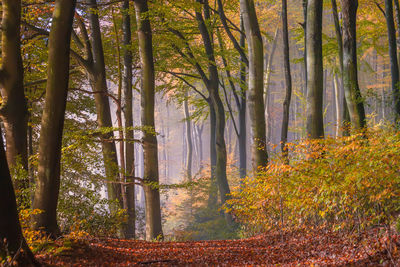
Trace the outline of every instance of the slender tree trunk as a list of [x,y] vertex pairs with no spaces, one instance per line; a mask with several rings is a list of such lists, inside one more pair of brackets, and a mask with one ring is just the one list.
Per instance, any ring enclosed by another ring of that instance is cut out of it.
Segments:
[[307,85],[306,108],[306,133],[308,138],[315,139],[324,137],[323,114],[323,73],[322,50],[322,21],[323,1],[319,0],[308,0],[307,11],[306,30],[306,40],[307,44],[306,48],[307,60]]
[[211,208],[216,206],[218,199],[218,194],[217,189],[218,191],[216,180],[216,176],[215,172],[217,159],[216,142],[216,116],[214,107],[210,100],[208,101],[210,112],[210,153],[211,173],[210,190],[209,194],[208,203],[208,207]]
[[56,0],[55,5],[49,39],[49,50],[47,80],[45,102],[42,118],[38,154],[39,154],[38,165],[38,170],[35,195],[33,205],[33,209],[38,209],[43,211],[33,217],[35,229],[39,229],[43,230],[54,237],[59,235],[60,231],[57,222],[57,206],[59,194],[60,180],[60,167],[62,140],[65,111],[66,107],[69,78],[70,41],[76,0]]
[[[97,2],[96,0],[87,0],[90,7],[89,14],[89,20],[91,32],[92,58],[93,56],[92,68],[89,72],[89,77],[93,91],[97,93],[94,94],[97,116],[97,123],[100,128],[104,128],[113,127],[110,108],[105,68],[104,54],[101,36],[101,31],[99,22]],[[111,205],[110,208],[111,212],[116,212],[118,208],[123,206],[121,187],[119,182],[118,167],[118,161],[116,151],[115,143],[108,140],[115,138],[112,131],[100,135],[103,140],[102,145],[102,149],[105,168],[106,179],[108,180],[107,184],[108,200],[117,201],[117,205]]]
[[304,60],[304,77],[305,85],[304,90],[305,88],[305,94],[303,95],[306,95],[307,91],[307,82],[308,78],[307,61],[307,12],[308,0],[302,0],[303,14],[304,21],[302,25],[304,33],[304,52],[303,56]]
[[[188,97],[188,95],[186,91],[185,98],[186,98],[183,103],[184,107],[184,112],[185,120],[186,128],[185,126],[186,132],[186,145],[187,149],[186,166],[185,165],[186,171],[186,178],[188,182],[192,182],[192,164],[193,152],[192,131],[192,127],[187,97]],[[190,198],[189,203],[190,207],[189,208],[191,216],[193,212],[193,193],[191,189],[189,189],[189,196]]]
[[400,117],[400,105],[399,82],[399,68],[397,58],[396,32],[394,23],[393,12],[393,4],[392,0],[385,0],[385,10],[387,26],[388,34],[389,50],[389,54],[391,67],[392,85],[391,84],[392,89],[394,108],[396,116],[397,121]]
[[[196,11],[195,14],[199,30],[202,37],[202,41],[209,61],[208,68],[209,77],[206,77],[203,72],[203,81],[209,93],[210,102],[215,113],[215,141],[214,145],[216,150],[216,155],[215,176],[220,194],[221,203],[224,204],[229,197],[230,193],[229,185],[227,180],[226,169],[227,161],[226,146],[224,137],[225,125],[225,112],[223,104],[219,94],[219,76],[215,58],[212,37],[201,12]],[[205,19],[209,20],[209,10],[208,1],[204,1],[204,3],[200,0],[195,0],[199,3],[202,3]],[[230,215],[226,213],[226,218],[229,224],[231,219]]]
[[283,115],[281,133],[281,148],[283,156],[288,162],[288,150],[286,145],[288,137],[289,117],[290,106],[292,90],[292,81],[290,65],[289,44],[289,38],[287,16],[287,0],[282,0],[282,26],[283,46],[284,68],[285,73],[285,77],[286,89],[285,98],[283,104]]
[[141,116],[142,120],[142,126],[148,128],[144,132],[143,136],[144,174],[143,178],[145,182],[144,186],[146,206],[146,239],[150,240],[163,237],[161,221],[161,211],[160,202],[159,181],[158,158],[157,137],[155,132],[155,116],[154,112],[155,92],[155,77],[152,42],[152,32],[150,22],[146,15],[149,10],[147,0],[134,0],[138,32],[139,48],[141,63],[142,78],[141,99],[142,112]]
[[397,58],[399,64],[400,58],[400,48],[399,50],[400,44],[400,9],[399,0],[394,0],[395,15],[395,19],[397,28],[397,43],[398,56]]
[[[123,183],[126,181],[125,158],[125,146],[123,125],[122,116],[122,80],[121,57],[121,53],[119,37],[118,28],[116,18],[114,13],[114,9],[112,7],[112,12],[114,31],[116,43],[117,70],[118,82],[118,86],[116,104],[117,105],[116,114],[118,129],[118,135],[120,140],[118,143],[120,163],[120,179],[122,183],[120,184],[121,188],[121,195],[123,204],[122,207],[123,209],[127,210],[128,203],[128,198],[126,192],[126,185]],[[120,234],[125,236],[125,232],[127,225],[123,224],[124,230]]]
[[203,168],[203,148],[202,135],[204,127],[204,124],[200,125],[202,126],[198,125],[196,126],[197,130],[198,139],[199,155],[199,159],[198,157],[199,163],[199,170],[200,172]]
[[[186,170],[186,177],[190,183],[192,180],[192,167],[193,149],[192,134],[191,136],[192,130],[191,120],[190,116],[188,104],[188,100],[187,99],[183,101],[184,108],[184,112],[186,128],[186,145],[187,149]],[[186,96],[187,98],[187,92],[186,94],[185,98]]]
[[336,119],[336,125],[335,136],[338,137],[339,137],[341,132],[341,128],[342,122],[341,117],[342,111],[341,113],[340,96],[339,83],[338,79],[338,75],[337,73],[333,73],[333,83],[335,99],[335,103]]
[[265,167],[268,162],[268,157],[266,139],[266,128],[264,112],[263,91],[264,82],[263,77],[264,73],[263,54],[263,44],[255,9],[254,0],[240,0],[241,13],[243,17],[245,31],[248,45],[249,63],[249,110],[251,121],[251,126],[253,133],[253,141],[252,152],[253,170],[256,171],[260,167]]
[[[247,103],[246,68],[245,57],[241,56],[240,69],[240,93],[239,118],[239,173],[241,181],[246,177],[247,169],[247,148],[246,144],[247,138],[246,115]],[[242,32],[240,36],[240,46],[245,50],[245,44],[244,25],[242,15],[241,18],[241,28]]]
[[125,127],[128,127],[125,131],[125,136],[128,141],[125,143],[125,154],[126,166],[125,164],[126,181],[128,184],[125,189],[126,190],[128,221],[125,230],[125,234],[126,238],[135,238],[135,223],[136,219],[135,206],[135,187],[134,183],[135,169],[134,143],[128,140],[134,139],[133,122],[133,104],[132,81],[132,62],[131,39],[131,24],[129,10],[129,0],[124,0],[122,5],[123,19],[122,23],[123,37],[123,70],[122,83],[124,98],[123,107],[125,122]]
[[364,106],[364,102],[362,98],[358,82],[357,56],[356,31],[356,17],[358,5],[358,0],[342,0],[343,20],[343,78],[345,95],[350,117],[351,125],[357,129],[362,129],[366,127],[366,120]]
[[[339,130],[341,135],[345,136],[349,135],[348,125],[350,121],[349,113],[344,92],[343,73],[343,43],[342,32],[340,24],[339,19],[337,8],[337,4],[336,0],[331,0],[332,8],[332,13],[334,21],[336,38],[338,45],[339,66],[340,76],[340,90],[342,93],[342,105],[343,105],[342,111],[337,119],[337,126]],[[337,77],[334,78],[337,80]],[[336,96],[339,97],[339,94]]]
[[[24,93],[23,78],[23,65],[21,55],[20,30],[21,8],[21,0],[2,0],[2,20],[1,24],[2,32],[2,42],[1,46],[2,60],[2,65],[0,71],[0,80],[2,103],[0,109],[0,116],[4,124],[6,140],[6,149],[7,161],[11,168],[17,164],[21,164],[26,171],[28,170],[27,141],[28,114],[27,103]],[[29,181],[22,181],[22,183],[18,182],[14,185],[22,189],[28,187]]]

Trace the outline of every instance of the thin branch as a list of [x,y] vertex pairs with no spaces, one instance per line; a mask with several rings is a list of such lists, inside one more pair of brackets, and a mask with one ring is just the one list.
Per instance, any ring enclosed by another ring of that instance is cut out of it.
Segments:
[[90,94],[103,94],[109,97],[114,101],[117,103],[118,101],[118,99],[113,95],[104,91],[90,91],[79,88],[69,88],[69,90],[75,91],[79,91]]
[[167,27],[168,30],[175,35],[180,39],[184,41],[186,49],[187,49],[187,55],[180,50],[174,43],[173,45],[174,49],[184,58],[193,60],[193,63],[189,60],[189,63],[193,64],[199,74],[203,80],[205,84],[209,84],[209,80],[203,69],[202,69],[200,65],[197,61],[185,36],[179,31],[170,27]]
[[375,1],[375,3],[378,8],[382,13],[386,18],[386,13],[385,12],[378,2]]
[[193,85],[190,83],[184,78],[175,73],[168,73],[170,74],[177,78],[181,80],[190,87],[196,92],[206,101],[208,101],[208,97],[207,97]]
[[225,31],[233,44],[235,49],[237,50],[247,67],[249,66],[249,61],[245,53],[243,48],[240,45],[236,39],[233,35],[231,31],[228,26],[227,22],[227,18],[224,11],[222,1],[220,0],[218,0],[218,10],[219,16],[224,27]]
[[226,103],[233,123],[235,132],[238,137],[240,136],[236,123],[235,118],[234,118],[232,109],[231,105],[228,100],[226,89],[222,77],[222,83],[219,79],[219,82],[221,86],[223,89],[224,94]]

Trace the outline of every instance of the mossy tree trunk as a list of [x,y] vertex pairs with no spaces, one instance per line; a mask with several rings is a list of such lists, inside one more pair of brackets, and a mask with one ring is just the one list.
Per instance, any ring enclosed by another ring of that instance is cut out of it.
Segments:
[[287,0],[282,0],[282,25],[283,47],[284,66],[285,80],[285,86],[286,84],[285,96],[283,104],[283,115],[281,131],[281,148],[283,156],[288,160],[288,150],[286,146],[288,136],[289,118],[290,105],[292,92],[292,81],[290,65],[289,42],[289,37],[287,15]]
[[43,230],[54,237],[58,236],[60,233],[57,221],[57,206],[59,194],[60,180],[60,167],[62,140],[65,112],[66,107],[69,78],[70,44],[72,25],[76,0],[57,0],[54,7],[53,16],[49,39],[49,50],[47,78],[45,102],[42,116],[38,154],[38,170],[33,208],[43,211],[33,217],[34,228]]
[[391,88],[392,86],[392,96],[394,105],[394,109],[396,116],[396,120],[400,119],[400,104],[399,83],[400,79],[399,74],[399,69],[397,57],[396,33],[394,21],[393,10],[393,4],[392,0],[385,0],[385,13],[387,25],[389,49],[390,65],[392,81]]
[[306,32],[306,44],[307,74],[306,114],[306,133],[308,138],[315,139],[324,137],[323,112],[323,73],[322,50],[322,21],[323,1],[319,0],[308,0],[307,7]]
[[357,55],[356,30],[356,19],[358,4],[358,0],[342,0],[343,26],[343,81],[345,94],[351,123],[354,128],[359,130],[366,127],[366,120],[364,106],[364,102],[362,98],[358,82]]
[[158,153],[157,138],[155,131],[155,116],[154,112],[155,94],[155,75],[152,42],[152,34],[150,21],[146,15],[149,10],[147,0],[135,0],[134,3],[136,13],[137,27],[139,46],[139,51],[141,63],[141,115],[142,127],[144,127],[143,136],[144,172],[144,183],[146,214],[146,240],[158,239],[163,237],[161,218],[160,196],[159,187]]
[[264,64],[263,60],[264,56],[262,39],[255,8],[254,0],[240,0],[241,14],[243,18],[244,25],[248,47],[249,69],[249,99],[248,97],[250,119],[253,136],[252,156],[253,170],[257,171],[258,168],[267,166],[268,162],[268,158],[266,138],[266,126],[264,112],[265,111],[263,98],[264,80]]
[[[1,46],[2,60],[2,65],[0,71],[0,80],[2,103],[0,110],[0,116],[4,124],[6,140],[6,149],[7,161],[11,168],[17,164],[21,164],[24,169],[28,171],[27,140],[28,118],[27,102],[24,94],[23,77],[24,74],[21,53],[20,32],[21,4],[21,0],[2,0],[2,20],[1,24],[2,34],[2,42]],[[15,185],[22,188],[27,188],[30,181],[20,181],[23,183],[16,183]]]
[[[129,0],[124,0],[122,5],[123,19],[122,23],[123,37],[123,72],[122,83],[124,98],[123,108],[126,128],[133,127],[133,117],[132,70],[132,61],[131,38],[131,20],[129,10]],[[133,129],[126,129],[125,133],[125,137],[127,140],[125,143],[125,158],[126,166],[125,164],[126,181],[128,184],[125,189],[127,201],[127,205],[128,221],[126,225],[125,232],[126,238],[135,238],[135,189],[134,182],[135,170],[134,143],[131,141],[134,137],[134,133]]]

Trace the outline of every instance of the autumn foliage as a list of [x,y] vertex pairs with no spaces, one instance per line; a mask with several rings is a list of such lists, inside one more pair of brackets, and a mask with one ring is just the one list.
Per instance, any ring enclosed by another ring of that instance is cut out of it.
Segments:
[[334,230],[357,230],[380,226],[389,226],[396,222],[400,209],[400,178],[399,174],[400,164],[400,134],[395,130],[370,130],[366,133],[340,138],[327,138],[323,140],[309,140],[289,145],[291,160],[289,165],[280,162],[272,163],[255,177],[249,177],[243,181],[243,185],[232,193],[232,198],[227,208],[236,218],[247,226],[249,231],[257,232],[272,229],[314,227],[322,227]]

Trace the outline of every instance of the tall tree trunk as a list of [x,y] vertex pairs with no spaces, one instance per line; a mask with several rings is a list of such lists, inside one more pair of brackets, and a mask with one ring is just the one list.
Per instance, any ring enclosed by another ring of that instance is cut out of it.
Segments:
[[[245,58],[241,55],[240,68],[240,91],[239,116],[239,174],[241,180],[246,177],[247,169],[247,148],[246,144],[247,138],[246,115],[247,102],[246,69],[246,65]],[[240,45],[244,51],[245,48],[245,42],[244,25],[242,15],[241,17],[241,28],[242,32],[240,36]]]
[[[186,164],[185,168],[186,168],[186,178],[188,182],[192,182],[192,166],[193,152],[192,131],[192,127],[189,109],[188,104],[188,95],[186,91],[185,98],[185,99],[183,103],[184,107],[184,112],[185,120],[186,128],[185,126],[186,132],[186,145],[187,151]],[[190,215],[192,215],[193,211],[193,192],[191,188],[189,188],[189,205]]]
[[[0,259],[5,259],[7,255],[12,258],[17,257],[15,259],[19,266],[40,266],[35,260],[33,255],[23,236],[19,220],[15,195],[11,177],[4,149],[2,136],[0,140],[0,212],[1,216],[0,225]],[[0,127],[0,136],[2,135]]]
[[[0,80],[2,103],[0,110],[0,116],[4,124],[6,140],[6,149],[7,161],[11,168],[19,163],[27,172],[28,168],[27,143],[28,112],[26,99],[24,94],[23,77],[23,65],[21,56],[20,31],[21,5],[21,0],[2,0],[2,20],[1,24],[2,32],[2,42],[1,46],[2,60],[2,65],[0,71]],[[28,188],[29,181],[22,181],[22,183],[16,183],[15,185],[22,188]]]
[[306,40],[307,44],[306,48],[307,60],[307,85],[306,108],[306,131],[307,137],[312,139],[321,138],[324,136],[323,116],[323,73],[322,50],[322,21],[323,1],[319,0],[308,0],[307,11],[306,30]]
[[400,105],[399,82],[399,68],[397,58],[396,32],[394,23],[393,12],[393,4],[392,0],[385,0],[385,13],[387,25],[388,34],[389,50],[389,54],[391,67],[392,85],[392,89],[394,108],[396,116],[396,120],[400,119]]
[[[122,208],[127,210],[128,203],[128,198],[126,192],[126,186],[124,182],[126,181],[125,158],[125,145],[123,125],[122,116],[122,80],[121,57],[121,52],[120,45],[118,28],[116,18],[114,13],[114,9],[112,7],[112,11],[113,25],[114,31],[116,44],[117,70],[118,83],[117,96],[115,103],[117,107],[116,110],[116,114],[118,129],[118,133],[119,139],[118,143],[120,166],[120,179],[122,183],[120,185],[121,189],[121,196],[123,204]],[[125,232],[127,224],[122,224],[124,229],[120,229],[120,235],[125,237]]]
[[292,90],[292,81],[290,65],[289,44],[288,22],[287,19],[287,0],[282,0],[282,26],[283,46],[284,68],[286,89],[285,98],[283,104],[283,115],[281,133],[281,148],[283,156],[288,160],[288,150],[286,145],[288,137],[289,117],[290,106]]
[[187,96],[188,98],[187,91],[185,96],[186,98],[183,103],[184,107],[184,112],[186,128],[186,145],[187,149],[186,170],[186,177],[189,182],[193,181],[192,180],[192,165],[193,151],[192,132],[192,128],[190,115],[189,110]]
[[154,111],[155,93],[155,77],[152,42],[152,34],[150,22],[147,16],[148,8],[147,0],[134,0],[138,32],[139,50],[141,62],[141,72],[142,77],[141,100],[142,112],[141,116],[142,120],[142,126],[147,128],[143,134],[144,168],[144,174],[143,178],[145,182],[144,186],[146,206],[146,239],[150,240],[163,237],[161,221],[160,195],[159,188],[158,157],[157,138],[155,134],[155,117]]
[[216,180],[216,176],[215,172],[217,159],[216,142],[216,115],[214,107],[210,99],[209,98],[208,103],[210,111],[210,152],[211,174],[210,189],[208,201],[208,207],[211,208],[216,206],[218,199],[218,191]]
[[[342,107],[344,108],[339,108],[338,113],[339,111],[340,115],[337,119],[337,127],[341,135],[345,136],[349,135],[348,123],[350,122],[349,112],[348,109],[344,92],[343,73],[343,45],[342,32],[340,24],[339,19],[336,0],[331,0],[332,8],[332,13],[334,21],[336,38],[338,45],[339,66],[340,76],[340,90],[342,93]],[[339,98],[339,90],[337,96]],[[333,78],[337,80],[337,77]],[[339,86],[338,82],[336,85]],[[342,112],[340,112],[339,110],[342,110]]]
[[196,132],[198,140],[198,150],[199,154],[198,158],[199,166],[199,173],[203,168],[203,148],[202,135],[204,127],[204,123],[200,124],[202,125],[195,125]]
[[305,85],[304,90],[305,88],[305,94],[303,95],[306,95],[307,89],[307,81],[308,77],[307,64],[307,12],[308,0],[302,0],[303,13],[303,17],[304,21],[302,25],[304,33],[304,52],[303,56],[304,62],[304,77]]
[[60,231],[57,222],[57,206],[59,194],[60,180],[60,167],[62,140],[65,113],[69,80],[70,42],[76,0],[56,0],[55,5],[49,39],[49,50],[47,80],[45,102],[42,118],[38,154],[39,154],[38,165],[38,170],[35,195],[33,205],[33,209],[38,209],[43,211],[33,217],[35,228],[43,230],[54,237],[59,235]]
[[[104,54],[101,36],[101,32],[98,13],[97,0],[87,0],[90,7],[89,14],[89,20],[91,32],[90,36],[91,40],[93,62],[91,70],[89,72],[89,77],[93,91],[97,93],[94,95],[97,115],[97,123],[100,128],[104,128],[113,127],[109,102],[107,84],[105,67]],[[102,147],[103,156],[105,167],[105,172],[107,181],[107,190],[109,200],[116,201],[118,202],[117,206],[113,205],[110,208],[111,212],[115,212],[118,208],[123,206],[121,187],[119,182],[118,165],[115,143],[109,141],[115,137],[112,131],[101,135],[102,140],[103,138]]]
[[351,125],[357,129],[362,129],[366,127],[366,119],[365,115],[364,104],[358,83],[357,55],[356,32],[356,19],[358,4],[358,0],[342,0],[343,26],[343,78],[345,95],[350,117]]
[[263,55],[263,45],[255,8],[254,4],[254,0],[240,0],[241,13],[243,17],[245,31],[248,45],[249,63],[249,112],[251,120],[251,126],[253,133],[252,158],[253,164],[253,170],[257,171],[258,167],[265,167],[268,162],[268,157],[266,139],[266,128],[264,112],[263,91],[264,80],[263,79],[264,72]]
[[127,207],[128,219],[125,231],[126,238],[135,238],[135,223],[136,219],[135,206],[135,187],[134,183],[135,169],[134,143],[128,140],[134,139],[133,122],[133,104],[132,81],[132,62],[131,39],[131,23],[129,11],[129,0],[124,0],[122,5],[123,19],[122,23],[123,37],[123,70],[122,83],[124,98],[123,107],[125,122],[125,127],[128,127],[125,131],[125,136],[128,141],[125,142],[125,158],[126,162],[125,169],[127,186],[125,188],[127,200]]
[[337,73],[333,73],[333,82],[335,101],[336,121],[336,123],[335,128],[336,128],[335,132],[335,136],[338,137],[340,136],[341,130],[342,121],[341,117],[342,111],[341,112],[340,98],[339,81],[338,75]]
[[[195,14],[199,30],[202,37],[202,40],[209,64],[208,65],[208,69],[209,77],[206,77],[203,71],[203,81],[209,93],[210,102],[215,113],[215,141],[214,145],[216,150],[216,155],[215,176],[220,194],[221,203],[224,204],[229,197],[230,191],[229,185],[227,180],[226,169],[227,161],[226,146],[224,137],[225,125],[225,112],[223,104],[219,94],[219,76],[215,58],[214,49],[212,41],[212,36],[209,31],[203,17],[202,13],[196,10]],[[209,10],[208,1],[195,0],[199,3],[203,3],[203,10],[205,15],[205,19],[209,21]],[[231,219],[230,215],[226,213],[226,218],[229,224]]]
[[398,64],[400,60],[400,48],[399,50],[400,44],[400,9],[399,0],[394,0],[395,15],[395,19],[397,28],[396,27],[397,33],[397,45],[398,55],[397,60],[398,58]]

